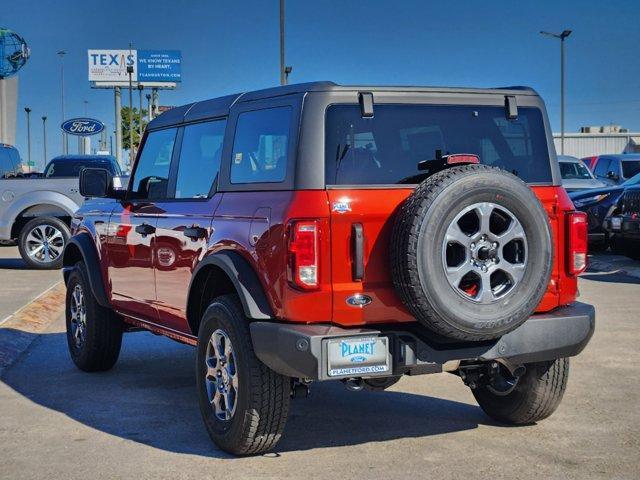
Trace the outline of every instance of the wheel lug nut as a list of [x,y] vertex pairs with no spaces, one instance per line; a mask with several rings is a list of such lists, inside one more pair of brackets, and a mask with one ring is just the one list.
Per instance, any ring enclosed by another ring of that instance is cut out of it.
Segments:
[[472,250],[475,249],[476,245],[475,243],[471,243],[470,247]]
[[494,249],[498,247],[498,243],[497,242],[494,242],[493,241],[492,246]]
[[483,272],[487,272],[487,266],[485,265],[484,264],[481,268],[481,269]]

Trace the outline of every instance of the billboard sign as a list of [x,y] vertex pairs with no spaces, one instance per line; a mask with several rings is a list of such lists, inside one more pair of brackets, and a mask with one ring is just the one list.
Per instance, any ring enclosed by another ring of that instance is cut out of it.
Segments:
[[65,133],[78,136],[90,136],[98,134],[104,130],[104,124],[98,120],[89,118],[74,118],[66,121],[61,124],[61,128]]
[[129,75],[126,70],[128,65],[133,65],[134,69],[132,76],[133,81],[137,81],[137,52],[134,50],[88,50],[88,71],[89,81],[101,82],[120,81],[129,81]]
[[174,83],[181,82],[181,52],[176,50],[139,50],[137,53],[137,78],[139,83],[152,82],[172,82]]

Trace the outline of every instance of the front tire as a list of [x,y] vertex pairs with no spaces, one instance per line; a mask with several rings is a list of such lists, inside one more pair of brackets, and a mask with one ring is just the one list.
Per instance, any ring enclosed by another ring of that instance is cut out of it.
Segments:
[[525,374],[518,378],[514,387],[509,388],[508,382],[503,383],[504,388],[497,388],[490,385],[482,386],[472,390],[479,405],[488,416],[500,422],[513,425],[521,425],[530,424],[544,419],[551,415],[559,406],[566,388],[569,370],[569,358],[562,358],[551,361],[527,364]]
[[121,347],[123,328],[122,320],[113,311],[98,304],[92,293],[84,263],[78,262],[69,277],[66,296],[66,324],[68,348],[73,361],[78,368],[87,372],[106,371],[113,367],[119,356]]
[[246,455],[262,453],[274,447],[281,437],[287,420],[290,398],[290,379],[275,372],[262,363],[254,352],[248,323],[237,295],[226,295],[217,298],[206,310],[199,329],[196,365],[196,376],[200,410],[209,435],[220,448],[235,455]]

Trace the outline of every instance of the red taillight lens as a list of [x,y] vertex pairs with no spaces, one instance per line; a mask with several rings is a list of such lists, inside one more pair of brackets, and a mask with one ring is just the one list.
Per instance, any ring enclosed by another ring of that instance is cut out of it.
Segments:
[[310,221],[295,221],[290,224],[290,230],[288,250],[289,281],[293,286],[307,290],[314,290],[318,288],[319,284],[319,245],[318,247],[319,228],[318,221],[312,220]]
[[588,241],[587,217],[586,213],[582,212],[571,212],[567,214],[568,246],[567,270],[570,275],[577,275],[583,272],[587,266],[587,245]]

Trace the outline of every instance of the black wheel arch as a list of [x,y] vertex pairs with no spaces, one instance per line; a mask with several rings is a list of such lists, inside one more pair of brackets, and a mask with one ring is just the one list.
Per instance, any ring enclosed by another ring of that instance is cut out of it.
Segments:
[[93,295],[100,306],[110,308],[111,306],[109,302],[104,283],[101,264],[93,241],[89,235],[85,233],[80,233],[71,237],[65,247],[63,254],[63,267],[62,271],[65,284],[67,284],[70,274],[76,267],[77,261],[82,261],[86,266],[86,272]]
[[233,251],[222,251],[208,256],[199,262],[192,275],[188,291],[187,308],[187,319],[193,334],[197,335],[202,315],[213,298],[217,296],[232,293],[237,293],[246,317],[253,320],[268,320],[273,318],[273,312],[258,276],[247,260],[238,253]]

